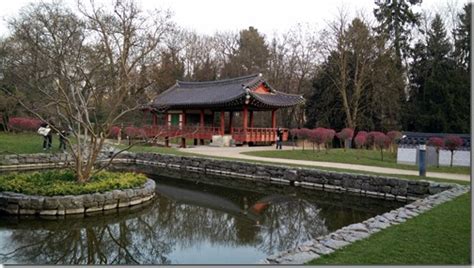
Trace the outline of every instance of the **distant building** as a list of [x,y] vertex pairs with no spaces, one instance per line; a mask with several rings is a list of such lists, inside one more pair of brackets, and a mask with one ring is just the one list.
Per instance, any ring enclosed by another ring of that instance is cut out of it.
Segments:
[[[454,151],[453,162],[453,166],[470,166],[471,138],[469,134],[457,134],[435,133],[407,132],[403,132],[403,138],[398,142],[397,163],[402,164],[418,165],[419,145],[426,144],[431,137],[437,137],[444,138],[449,135],[457,135],[463,139],[463,145],[458,150]],[[451,152],[448,150],[441,149],[439,153],[439,164],[442,166],[450,166]],[[437,161],[437,156],[435,148],[430,146],[427,146],[426,160],[428,165],[436,165]]]

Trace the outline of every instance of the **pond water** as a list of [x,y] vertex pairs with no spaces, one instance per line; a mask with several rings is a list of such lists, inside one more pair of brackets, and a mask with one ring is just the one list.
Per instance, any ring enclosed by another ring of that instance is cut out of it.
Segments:
[[258,184],[222,178],[217,185],[207,174],[206,176],[213,185],[194,181],[198,175],[181,174],[150,175],[157,183],[157,197],[148,205],[140,209],[126,209],[106,215],[97,215],[93,217],[77,218],[70,217],[62,220],[49,220],[37,218],[21,218],[4,215],[0,216],[0,263],[19,264],[251,264],[257,262],[266,256],[295,246],[314,237],[326,234],[349,224],[362,221],[373,216],[401,206],[399,202],[289,187]]

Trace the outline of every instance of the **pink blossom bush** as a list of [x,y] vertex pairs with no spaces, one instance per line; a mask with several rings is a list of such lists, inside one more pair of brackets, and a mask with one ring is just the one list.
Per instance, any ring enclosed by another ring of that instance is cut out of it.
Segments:
[[435,147],[437,155],[437,166],[439,169],[439,151],[444,145],[444,140],[442,138],[436,137],[432,137],[428,139],[427,145]]
[[41,120],[33,118],[19,117],[13,117],[9,119],[8,125],[9,129],[13,130],[14,131],[37,131],[37,130],[40,126],[42,122]]
[[448,135],[444,140],[444,146],[447,150],[451,151],[451,158],[450,165],[452,168],[453,164],[453,155],[455,150],[456,150],[463,145],[463,139],[458,136],[454,135]]

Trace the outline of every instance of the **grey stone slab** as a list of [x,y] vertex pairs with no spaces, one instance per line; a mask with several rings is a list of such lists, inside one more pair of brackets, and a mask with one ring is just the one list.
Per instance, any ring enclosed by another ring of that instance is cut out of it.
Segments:
[[283,259],[282,257],[280,264],[303,264],[314,259],[319,257],[319,255],[313,252],[300,252],[298,253],[292,254],[284,257]]
[[338,249],[345,246],[349,244],[348,242],[339,240],[329,239],[324,239],[326,240],[321,240],[320,243],[327,247],[331,248],[332,249]]

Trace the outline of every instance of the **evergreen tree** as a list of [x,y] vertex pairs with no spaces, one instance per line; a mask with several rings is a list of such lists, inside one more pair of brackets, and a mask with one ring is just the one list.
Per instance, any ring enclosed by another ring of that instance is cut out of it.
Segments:
[[376,0],[374,4],[378,7],[374,9],[374,14],[377,20],[381,24],[376,29],[379,34],[383,35],[387,38],[392,41],[392,46],[395,50],[397,62],[397,66],[400,70],[402,66],[402,60],[408,51],[409,49],[409,38],[411,30],[411,27],[419,24],[420,15],[412,11],[411,7],[415,5],[421,4],[422,0],[394,0],[388,1],[380,0]]
[[470,28],[471,30],[472,3],[467,3],[463,8],[463,13],[458,15],[459,21],[458,27],[455,30],[457,38],[455,44],[455,56],[459,65],[463,66],[466,69],[470,69],[471,59],[470,60],[471,48],[471,33]]
[[270,55],[269,50],[264,37],[259,33],[257,29],[253,27],[248,27],[250,28],[240,31],[239,38],[239,47],[235,54],[230,56],[230,60],[224,65],[221,76],[224,77],[233,77],[256,73],[262,73],[266,72]]
[[406,129],[425,132],[469,133],[469,123],[470,107],[469,102],[470,96],[468,79],[466,79],[466,73],[463,69],[458,67],[451,56],[452,46],[447,37],[443,21],[438,13],[431,23],[431,28],[427,34],[427,45],[417,44],[414,50],[412,67],[410,73],[411,91],[408,111],[409,115],[405,117],[406,121],[404,122]]

